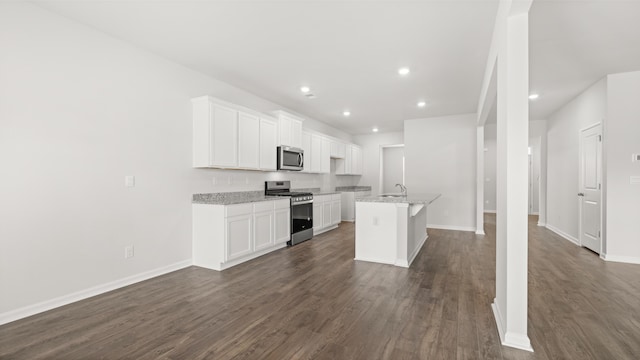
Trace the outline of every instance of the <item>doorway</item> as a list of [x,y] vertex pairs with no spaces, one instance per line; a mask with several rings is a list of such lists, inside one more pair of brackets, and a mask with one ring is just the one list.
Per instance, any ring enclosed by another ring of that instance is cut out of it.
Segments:
[[395,193],[400,191],[396,186],[396,184],[405,184],[405,167],[404,144],[399,144],[397,145],[389,145],[381,146],[380,153],[380,177],[379,182],[381,194],[388,193]]

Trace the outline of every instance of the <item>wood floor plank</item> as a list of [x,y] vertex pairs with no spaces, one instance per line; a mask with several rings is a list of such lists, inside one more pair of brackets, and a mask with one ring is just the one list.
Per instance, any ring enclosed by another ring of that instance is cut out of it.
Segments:
[[640,310],[640,272],[640,266],[604,262],[591,252],[579,247],[536,225],[537,219],[532,217],[529,224],[529,335],[535,352],[531,353],[501,346],[491,306],[495,292],[495,215],[486,215],[485,237],[466,232],[429,229],[429,238],[409,269],[386,265],[354,261],[354,227],[352,223],[342,223],[339,228],[296,246],[280,250],[221,272],[191,267],[5,325],[0,327],[0,359],[374,359],[636,359],[640,351]]

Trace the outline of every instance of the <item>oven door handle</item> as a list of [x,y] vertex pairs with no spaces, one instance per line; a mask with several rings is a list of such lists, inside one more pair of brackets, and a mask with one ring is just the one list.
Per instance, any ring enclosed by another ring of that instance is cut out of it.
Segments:
[[298,166],[301,167],[303,166],[303,155],[304,154],[300,153],[298,155]]
[[293,203],[292,206],[308,204],[312,204],[313,203],[313,199],[309,200],[308,200],[300,202]]

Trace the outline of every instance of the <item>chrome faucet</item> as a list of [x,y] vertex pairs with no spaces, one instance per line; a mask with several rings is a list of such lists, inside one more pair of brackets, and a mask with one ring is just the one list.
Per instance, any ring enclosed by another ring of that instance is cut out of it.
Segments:
[[402,195],[405,196],[407,196],[407,189],[405,185],[397,183],[399,184],[394,185],[397,187],[400,187]]

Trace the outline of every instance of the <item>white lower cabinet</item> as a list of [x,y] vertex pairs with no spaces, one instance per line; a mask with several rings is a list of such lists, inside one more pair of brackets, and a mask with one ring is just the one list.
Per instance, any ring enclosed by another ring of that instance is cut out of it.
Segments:
[[226,218],[226,228],[227,238],[226,255],[225,260],[232,260],[248,254],[252,252],[252,217],[251,213],[246,215],[242,215]]
[[268,212],[255,213],[253,218],[254,224],[254,250],[261,250],[270,247],[274,245],[275,231],[274,227],[275,223],[274,218],[274,211],[266,211]]
[[314,197],[313,212],[313,230],[314,234],[315,234],[319,233],[324,226],[323,221],[323,206],[322,201],[320,201],[319,197]]
[[322,195],[314,196],[314,214],[313,212],[314,220],[314,235],[336,228],[341,219],[341,199],[340,194],[334,194],[332,195]]
[[275,222],[274,220],[275,228],[275,244],[281,244],[285,243],[290,240],[291,229],[290,226],[290,211],[289,202],[287,201],[285,202],[286,208],[276,209],[275,212]]
[[217,270],[222,270],[285,246],[290,237],[290,203],[288,200],[265,201],[253,203],[226,205],[192,204],[192,246],[193,250],[192,256],[194,265]]
[[331,202],[330,200],[328,201],[324,201],[323,204],[323,227],[328,227],[332,225],[331,208]]

